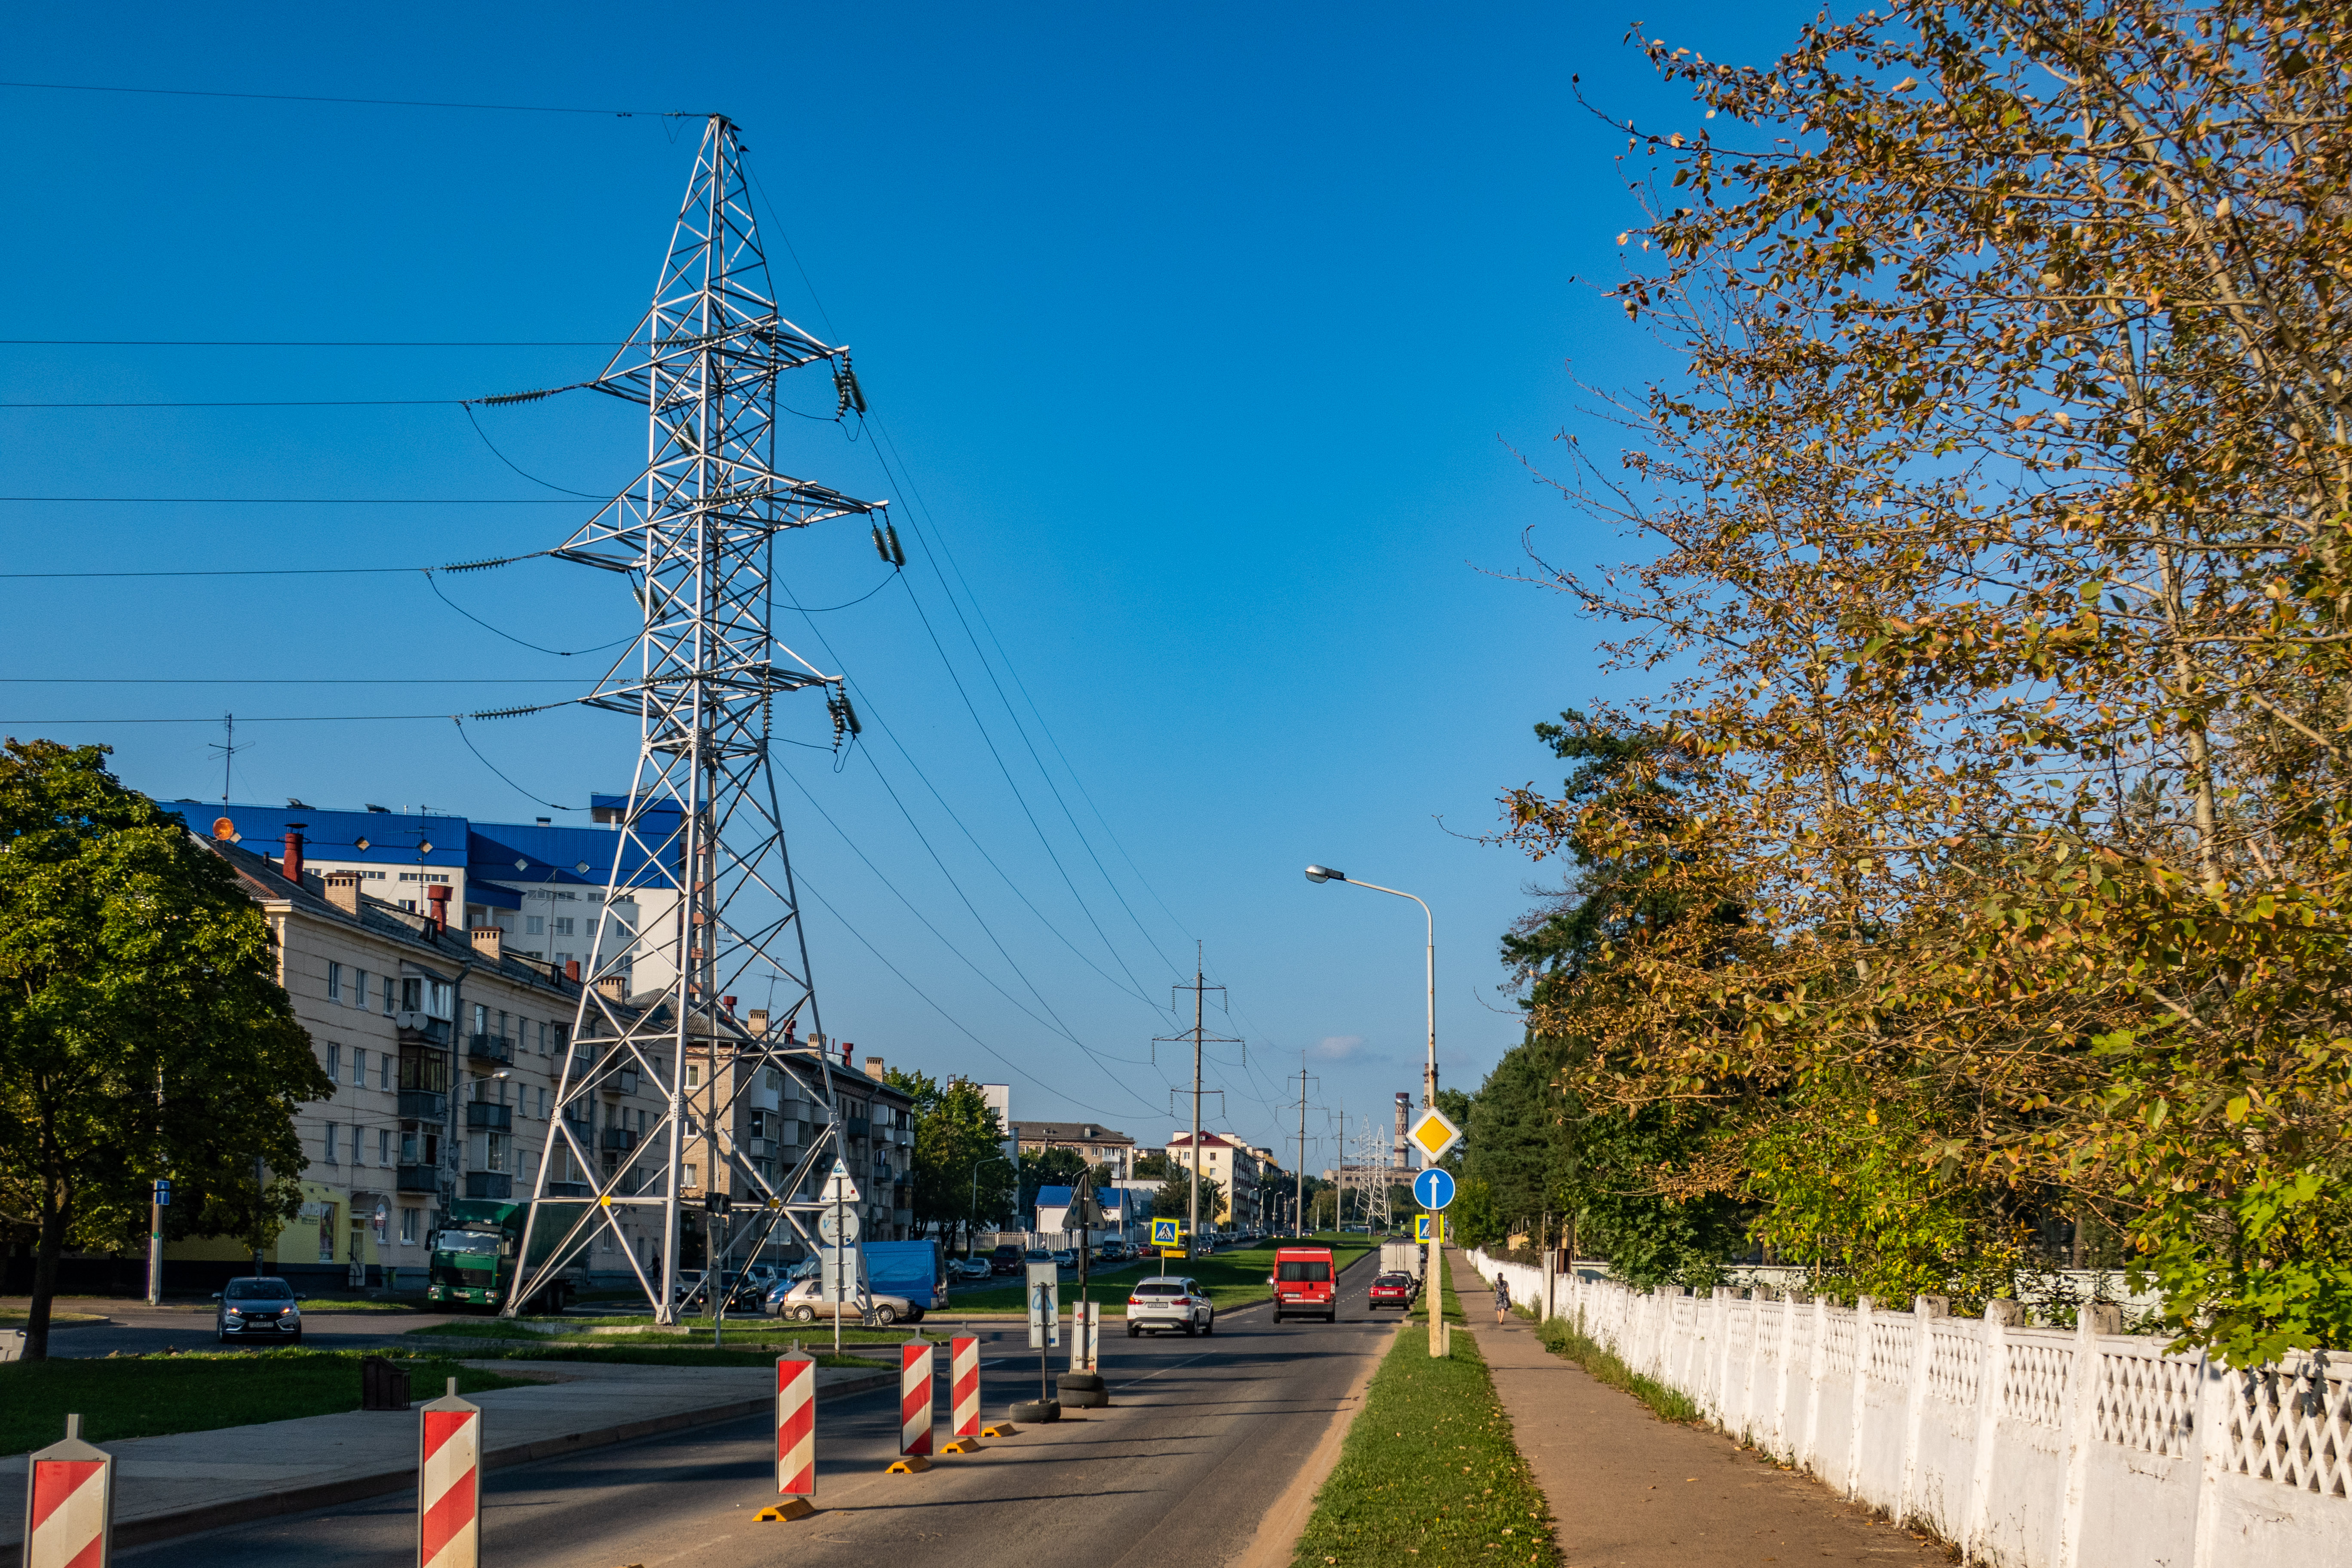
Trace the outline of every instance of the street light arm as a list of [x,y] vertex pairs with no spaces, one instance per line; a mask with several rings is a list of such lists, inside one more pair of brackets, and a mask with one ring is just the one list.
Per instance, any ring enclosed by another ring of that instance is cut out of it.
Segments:
[[1347,885],[1364,888],[1408,899],[1423,908],[1428,931],[1428,945],[1433,947],[1433,918],[1427,904],[1417,896],[1405,891],[1370,883],[1358,879],[1346,879]]

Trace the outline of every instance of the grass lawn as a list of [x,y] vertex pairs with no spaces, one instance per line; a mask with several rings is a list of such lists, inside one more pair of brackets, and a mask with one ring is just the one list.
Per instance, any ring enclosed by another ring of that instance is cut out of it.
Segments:
[[[49,1316],[51,1328],[64,1328],[104,1321],[105,1314],[60,1310],[53,1309]],[[29,1321],[28,1313],[22,1311],[0,1311],[0,1329],[25,1328]]]
[[[1560,1562],[1546,1500],[1529,1475],[1471,1334],[1455,1336],[1450,1359],[1432,1361],[1424,1333],[1401,1332],[1374,1377],[1295,1552],[1294,1568],[1468,1568],[1472,1565],[1556,1567]],[[1457,1304],[1449,1281],[1443,1289],[1451,1318]]]
[[[83,1415],[83,1437],[95,1442],[225,1427],[359,1409],[362,1352],[288,1350],[56,1360],[0,1365],[0,1454],[17,1454],[59,1440],[68,1412]],[[439,1397],[449,1376],[458,1377],[461,1393],[517,1385],[526,1381],[460,1367],[449,1360],[436,1357],[404,1359],[416,1399]]]

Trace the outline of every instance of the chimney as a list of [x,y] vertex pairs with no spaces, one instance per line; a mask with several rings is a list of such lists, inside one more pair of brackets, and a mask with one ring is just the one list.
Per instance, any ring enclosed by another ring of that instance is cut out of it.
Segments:
[[332,905],[343,912],[355,916],[359,914],[362,879],[358,873],[346,870],[337,870],[327,873],[324,879],[326,897]]
[[748,1015],[748,1026],[751,1033],[755,1038],[764,1038],[768,1031],[768,1011],[763,1008],[751,1010]]
[[502,947],[503,929],[493,924],[487,926],[471,928],[469,934],[475,952],[493,964],[501,962],[503,954]]
[[877,1080],[884,1079],[886,1074],[884,1058],[877,1056],[869,1056],[865,1058],[865,1072],[868,1077]]
[[308,824],[292,823],[285,836],[282,871],[287,879],[298,885],[303,880],[303,853],[305,839],[299,829]]
[[448,926],[447,909],[452,890],[446,885],[427,886],[425,891],[430,907],[430,918],[434,932],[436,936],[446,933]]
[[578,960],[565,960],[563,966],[564,979],[576,984],[581,980],[580,965]]
[[730,994],[721,996],[720,1001],[726,1012],[730,1016],[734,1013],[738,1000],[737,996]]
[[597,980],[595,984],[597,991],[607,1000],[615,1003],[626,1002],[625,980],[620,975],[607,975]]

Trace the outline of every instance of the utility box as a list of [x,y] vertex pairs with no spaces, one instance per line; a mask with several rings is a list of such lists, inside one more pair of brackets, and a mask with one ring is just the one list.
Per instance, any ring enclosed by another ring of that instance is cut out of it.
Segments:
[[407,1369],[383,1357],[372,1355],[364,1358],[362,1364],[362,1410],[407,1412],[411,1405],[410,1373]]

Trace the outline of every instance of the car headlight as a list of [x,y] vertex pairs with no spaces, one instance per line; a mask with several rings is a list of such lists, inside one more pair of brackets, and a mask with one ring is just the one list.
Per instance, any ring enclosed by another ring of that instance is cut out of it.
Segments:
[[225,1308],[225,1316],[234,1319],[242,1317],[242,1310],[232,1306]]

